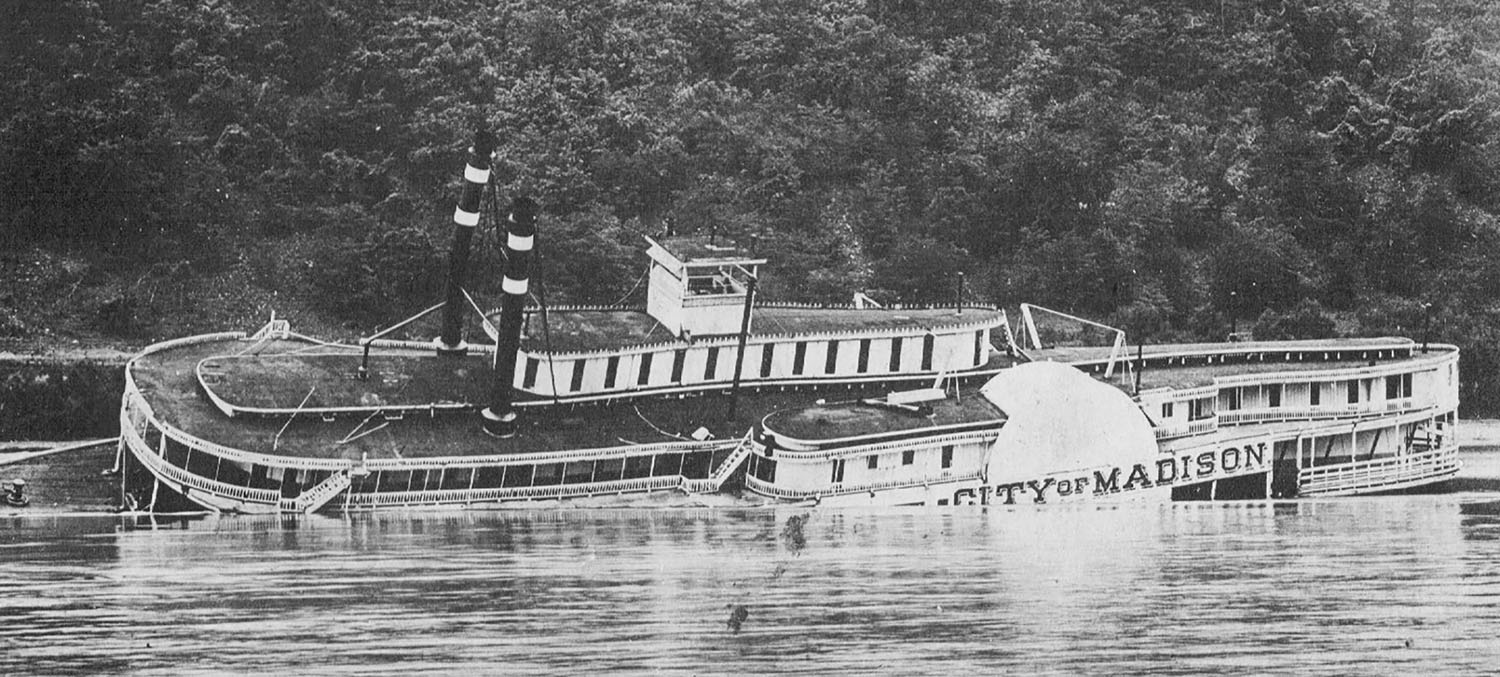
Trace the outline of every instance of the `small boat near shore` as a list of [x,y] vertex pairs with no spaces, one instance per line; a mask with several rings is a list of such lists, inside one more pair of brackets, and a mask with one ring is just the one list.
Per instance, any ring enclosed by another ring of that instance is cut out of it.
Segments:
[[[1140,346],[1116,329],[1032,306],[1022,305],[1019,342],[1005,310],[956,300],[945,307],[880,307],[861,295],[848,307],[764,303],[755,296],[765,259],[749,248],[705,234],[646,238],[646,301],[637,307],[546,307],[529,292],[538,205],[522,197],[506,213],[504,280],[498,310],[483,312],[464,286],[470,240],[496,198],[487,189],[492,138],[480,133],[469,152],[444,301],[392,327],[348,343],[303,336],[275,318],[257,332],[194,336],[149,346],[127,363],[118,448],[122,502],[150,511],[206,510],[243,513],[299,513],[449,506],[478,508],[552,501],[658,501],[663,494],[691,501],[755,503],[795,502],[858,505],[1006,504],[1132,498],[1199,500],[1345,495],[1395,490],[1442,481],[1456,474],[1457,348],[1390,338]],[[391,338],[397,331],[418,332],[437,319],[433,340]],[[1074,340],[1084,333],[1106,339],[1092,346]]]

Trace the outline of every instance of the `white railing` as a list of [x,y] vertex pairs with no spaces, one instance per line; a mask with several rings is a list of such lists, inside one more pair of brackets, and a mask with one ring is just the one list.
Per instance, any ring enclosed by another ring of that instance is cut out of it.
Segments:
[[351,493],[345,505],[345,509],[367,509],[402,506],[499,502],[511,500],[546,500],[678,489],[682,481],[681,475],[667,476],[582,484],[533,487],[496,488],[457,490],[436,490],[409,492]]
[[1453,446],[1421,453],[1401,455],[1389,458],[1304,469],[1298,473],[1299,496],[1331,496],[1400,488],[1431,481],[1456,474],[1462,465],[1458,458],[1457,446]]
[[983,430],[954,433],[933,437],[924,437],[917,439],[907,439],[868,444],[844,446],[828,449],[805,451],[776,448],[770,458],[781,461],[817,461],[856,456],[863,456],[891,451],[903,451],[915,449],[927,449],[968,442],[981,442],[987,444],[996,440],[1001,430],[997,428]]
[[[372,459],[362,462],[371,471],[384,470],[435,469],[449,467],[473,467],[561,462],[659,454],[713,451],[729,447],[735,440],[681,441],[557,451],[473,456]],[[331,471],[348,470],[358,463],[347,459],[330,459],[271,455],[234,448],[199,438],[154,417],[138,390],[127,394],[127,409],[139,408],[145,415],[147,425],[153,425],[174,441],[193,450],[212,454],[228,460],[271,467]]]
[[[1457,359],[1456,347],[1440,346],[1445,349],[1424,356],[1414,351],[1412,357],[1390,362],[1378,362],[1373,366],[1366,364],[1333,369],[1308,369],[1252,373],[1215,377],[1215,386],[1222,388],[1248,386],[1271,382],[1291,383],[1339,381],[1355,378],[1373,378],[1434,370],[1448,362]],[[1347,348],[1339,352],[1370,352],[1376,348]],[[1262,352],[1285,352],[1284,350],[1262,349]],[[1290,352],[1323,352],[1315,350],[1296,351]],[[1287,365],[1297,365],[1296,361]],[[1433,343],[1434,348],[1440,347]]]
[[707,479],[683,479],[681,485],[682,491],[692,494],[717,492],[727,480],[744,462],[749,456],[753,447],[753,430],[743,437],[733,451]]
[[1187,423],[1168,426],[1161,426],[1154,429],[1155,439],[1162,440],[1208,433],[1218,429],[1220,421],[1219,415]]
[[938,476],[893,480],[872,483],[831,485],[822,489],[790,489],[778,487],[748,475],[746,477],[746,487],[755,493],[775,498],[794,500],[804,500],[835,496],[923,487],[935,484],[979,480],[984,476],[982,470],[965,473],[944,473]]
[[324,481],[299,495],[296,500],[295,511],[309,514],[319,509],[340,493],[349,488],[351,484],[350,472],[346,471],[337,471]]
[[1402,398],[1397,400],[1386,400],[1348,405],[1318,406],[1312,407],[1283,407],[1222,411],[1217,414],[1220,425],[1231,425],[1285,421],[1332,419],[1384,415],[1394,412],[1405,412],[1425,410],[1429,406],[1418,406],[1412,398]]
[[202,491],[208,494],[232,498],[247,502],[274,505],[280,498],[280,493],[274,490],[254,489],[242,486],[228,484],[205,478],[175,466],[147,448],[144,440],[131,429],[122,431],[131,447],[136,459],[148,468],[153,474],[177,483],[182,486]]

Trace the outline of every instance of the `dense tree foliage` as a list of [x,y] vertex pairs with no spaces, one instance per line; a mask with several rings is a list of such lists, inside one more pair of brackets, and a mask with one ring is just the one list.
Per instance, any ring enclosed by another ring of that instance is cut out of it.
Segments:
[[[845,301],[853,291],[916,303],[951,296],[958,271],[970,296],[1005,303],[1031,301],[1117,322],[1152,340],[1222,337],[1232,324],[1277,336],[1431,332],[1465,347],[1464,396],[1471,411],[1500,412],[1500,175],[1497,171],[1500,10],[1485,0],[994,0],[956,4],[907,0],[610,0],[598,2],[64,0],[13,4],[0,17],[0,222],[7,250],[68,251],[113,274],[54,279],[93,292],[101,325],[138,324],[172,294],[247,315],[281,304],[366,327],[413,312],[434,298],[466,140],[477,125],[499,134],[498,194],[533,194],[544,206],[544,279],[551,302],[615,302],[640,276],[639,235],[695,231],[754,238],[775,266],[762,291],[782,300]],[[493,241],[479,245],[481,271],[496,258]],[[6,316],[0,326],[18,333],[33,320]]]

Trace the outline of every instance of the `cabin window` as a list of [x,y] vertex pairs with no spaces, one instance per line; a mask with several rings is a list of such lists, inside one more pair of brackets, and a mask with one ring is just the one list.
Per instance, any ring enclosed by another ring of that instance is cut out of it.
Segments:
[[807,342],[800,341],[795,344],[793,366],[793,375],[802,375],[804,370],[807,347]]
[[1268,407],[1276,408],[1281,406],[1282,388],[1282,384],[1272,384],[1267,387],[1267,393]]
[[534,470],[535,466],[531,465],[513,465],[511,466],[504,466],[504,470],[501,482],[501,486],[507,488],[528,487],[532,485]]
[[878,455],[872,455],[867,457],[867,469],[878,469]]
[[669,453],[665,454],[657,454],[653,467],[653,475],[658,477],[667,476],[680,475],[683,458],[683,454],[679,453]]
[[171,438],[166,438],[165,449],[164,456],[171,465],[181,468],[186,466],[187,458],[189,452],[188,447]]
[[1161,404],[1161,418],[1166,419],[1171,418],[1174,413],[1174,402],[1165,402]]
[[716,347],[710,347],[707,352],[704,374],[704,380],[711,381],[715,379],[720,348]]
[[1231,388],[1226,391],[1226,409],[1232,411],[1237,410],[1241,408],[1241,388]]
[[593,481],[597,482],[606,481],[616,481],[622,478],[624,463],[623,459],[616,457],[617,458],[602,459],[595,461]]
[[1359,381],[1356,379],[1352,379],[1347,382],[1347,402],[1350,404],[1355,404],[1359,402]]
[[547,463],[534,466],[532,486],[551,486],[560,484],[562,479],[563,463]]
[[899,372],[901,368],[902,337],[894,337],[891,342],[891,352],[889,362],[889,372]]
[[836,370],[838,353],[839,341],[835,340],[829,340],[827,350],[825,364],[825,374],[834,374]]
[[1188,417],[1189,421],[1196,421],[1211,418],[1214,414],[1214,398],[1210,397],[1206,398],[1199,398],[1189,401],[1189,413]]
[[751,475],[764,482],[774,482],[775,478],[777,461],[761,458],[756,465]]
[[1403,397],[1413,397],[1413,376],[1410,372],[1402,375],[1402,393]]
[[607,361],[604,388],[610,389],[615,387],[619,363],[619,356],[610,356]]
[[975,332],[974,343],[974,353],[973,362],[976,366],[982,362],[983,352],[983,330]]
[[677,350],[674,354],[674,358],[671,375],[671,383],[681,383],[683,371],[685,363],[686,354],[686,350]]
[[[475,489],[496,488],[501,487],[506,473],[507,466],[486,466],[473,469],[469,488]],[[525,467],[526,472],[529,477],[529,467]]]
[[196,453],[190,452],[186,460],[185,470],[193,474],[208,478],[215,478],[220,464],[219,457],[210,453],[200,451]]
[[444,490],[465,490],[469,489],[472,478],[473,469],[465,467],[466,468],[448,468],[443,471],[440,478],[440,488]]
[[931,334],[926,334],[923,338],[922,358],[921,367],[921,371],[930,371],[932,367],[935,348],[935,336]]
[[623,479],[639,479],[651,476],[652,470],[652,465],[654,457],[650,455],[632,456],[626,458]]
[[843,482],[845,463],[845,459],[837,459],[833,461],[832,477],[831,480],[835,484]]
[[377,481],[378,489],[381,493],[386,493],[406,491],[409,489],[412,474],[408,471],[392,471],[388,470],[379,472]]
[[564,469],[562,483],[567,484],[581,484],[591,482],[594,470],[594,461],[572,461],[564,464]]
[[712,453],[705,451],[700,452],[692,452],[685,454],[680,474],[689,479],[705,479],[710,475],[712,468]]
[[586,364],[586,360],[581,359],[573,361],[573,371],[571,377],[570,388],[570,392],[578,392],[582,387],[583,378]]
[[1310,383],[1310,392],[1309,401],[1311,406],[1319,406],[1321,397],[1321,384],[1317,383]]
[[774,344],[768,343],[762,346],[760,373],[761,378],[766,378],[770,376],[772,371],[774,356]]
[[954,445],[944,445],[941,450],[941,467],[945,469],[950,468],[952,465],[954,454]]
[[862,374],[868,372],[868,367],[871,344],[871,339],[861,339],[859,343],[859,351],[857,367],[857,372]]
[[653,357],[653,353],[644,353],[641,357],[637,384],[641,386],[647,385],[650,380],[650,376]]
[[914,450],[905,450],[902,454],[902,465],[912,465],[914,462],[914,457],[915,453]]
[[534,388],[536,384],[540,360],[537,358],[529,357],[526,362],[523,381],[523,388],[529,389]]
[[216,476],[216,480],[220,482],[236,486],[245,486],[249,479],[249,468],[244,464],[227,459],[220,462],[218,468]]

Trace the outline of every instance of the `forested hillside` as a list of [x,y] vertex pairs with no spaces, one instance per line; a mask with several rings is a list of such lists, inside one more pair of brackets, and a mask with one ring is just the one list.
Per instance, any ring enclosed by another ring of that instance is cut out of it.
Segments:
[[[64,1],[7,4],[0,12],[0,227],[3,231],[0,336],[23,340],[102,337],[137,342],[192,330],[252,328],[275,311],[300,325],[352,335],[435,302],[467,141],[477,125],[497,133],[499,195],[531,194],[542,203],[543,276],[550,302],[617,302],[644,272],[640,234],[701,231],[754,237],[774,265],[761,290],[777,300],[846,301],[853,291],[915,303],[945,299],[960,271],[974,300],[1040,303],[1120,324],[1147,341],[1223,337],[1232,327],[1264,337],[1404,334],[1463,345],[1466,411],[1500,413],[1500,98],[1500,9],[1487,0],[1004,0],[954,3],[901,0],[297,1]],[[494,270],[493,246],[482,248],[480,270]]]

